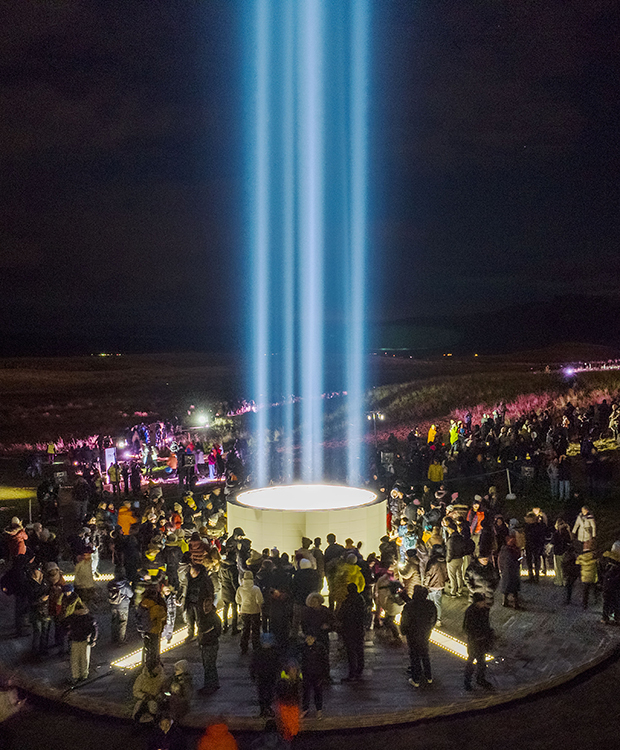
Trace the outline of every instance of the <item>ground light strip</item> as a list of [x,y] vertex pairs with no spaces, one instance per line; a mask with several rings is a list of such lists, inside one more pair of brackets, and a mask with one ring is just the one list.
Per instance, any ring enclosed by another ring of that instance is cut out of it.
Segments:
[[[467,643],[434,628],[431,634],[430,642],[437,646],[462,659],[467,660]],[[142,649],[137,649],[126,656],[112,662],[110,666],[126,669],[132,669],[142,664]],[[162,654],[184,643],[188,633],[186,626],[175,631],[172,636],[170,642],[162,643],[160,650]],[[493,661],[495,657],[487,653],[486,662]]]
[[[555,570],[547,570],[546,573],[541,573],[540,575],[548,577],[555,577],[556,573]],[[525,577],[529,576],[529,572],[526,570],[521,569],[520,573],[521,577]]]
[[[102,574],[94,578],[95,583],[103,581],[111,581],[116,577],[112,574]],[[75,574],[62,574],[62,575],[66,583],[74,582],[75,578]]]
[[[126,669],[132,669],[142,664],[142,655],[143,651],[141,647],[126,656],[111,662],[111,666]],[[164,653],[184,643],[188,633],[187,627],[183,627],[173,632],[172,639],[168,642],[162,642],[160,649],[160,653]]]

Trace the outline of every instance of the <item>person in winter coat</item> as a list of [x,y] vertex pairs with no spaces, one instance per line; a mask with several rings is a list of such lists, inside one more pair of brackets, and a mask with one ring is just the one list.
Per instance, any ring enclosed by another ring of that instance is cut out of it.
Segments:
[[484,594],[480,592],[475,592],[472,597],[472,604],[466,609],[463,622],[463,630],[466,635],[468,654],[464,677],[464,686],[467,691],[472,690],[472,679],[474,672],[474,660],[476,663],[476,683],[487,690],[493,687],[486,678],[486,654],[492,644],[493,634],[489,619],[489,608]]
[[485,512],[482,506],[482,499],[480,495],[476,495],[474,501],[470,510],[468,511],[466,519],[470,530],[470,537],[474,543],[475,547],[475,554],[478,554],[478,545],[480,534],[482,530],[482,522],[485,516]]
[[494,599],[494,592],[498,584],[498,577],[496,572],[491,563],[489,558],[479,558],[472,561],[465,574],[465,582],[468,588],[470,595],[470,601],[474,602],[474,595],[478,593],[484,595],[486,603],[489,608],[492,606]]
[[179,590],[179,583],[178,570],[183,554],[182,544],[175,533],[169,533],[166,538],[166,544],[161,554],[166,571],[166,575],[172,587],[175,591]]
[[329,669],[326,648],[312,635],[306,635],[305,640],[301,648],[301,666],[303,679],[302,686],[302,717],[306,715],[309,709],[312,695],[314,695],[314,700],[316,711],[316,718],[320,719],[322,715],[323,703],[323,687],[325,676]]
[[446,548],[446,562],[448,578],[450,583],[450,596],[454,597],[461,596],[465,593],[465,585],[463,575],[463,559],[465,556],[467,548],[463,537],[457,530],[456,525],[452,519],[448,519],[449,523],[445,526],[447,535]]
[[124,536],[129,536],[132,527],[139,522],[132,510],[132,505],[130,501],[125,501],[121,506],[118,513],[118,525],[122,528]]
[[352,583],[348,585],[347,594],[337,614],[339,628],[347,656],[349,674],[343,681],[353,681],[361,679],[364,668],[365,604],[363,596],[359,593],[356,584]]
[[26,588],[29,605],[29,615],[32,628],[32,653],[37,656],[46,656],[49,646],[49,636],[51,624],[51,617],[49,611],[49,586],[44,579],[44,575],[40,567],[33,567],[26,581]]
[[154,669],[159,662],[161,636],[167,619],[167,612],[163,599],[155,586],[150,585],[146,589],[142,598],[136,610],[136,617],[138,628],[143,638],[143,662],[150,669]]
[[538,583],[539,579],[541,560],[544,550],[547,533],[547,529],[541,517],[531,512],[525,516],[525,553],[528,570],[528,575],[529,581]]
[[164,690],[166,683],[166,677],[162,664],[158,661],[150,666],[144,665],[134,683],[133,688],[133,695],[137,701],[133,709],[132,718],[139,723],[149,723],[154,722],[165,702]]
[[227,725],[221,721],[216,721],[206,728],[205,732],[199,740],[195,750],[238,750],[237,742],[229,731]]
[[[319,590],[319,576],[317,570],[312,567],[312,563],[307,558],[302,557],[299,562],[299,569],[294,572],[292,580],[293,607],[292,636],[296,637],[298,632],[302,614],[307,599],[310,594]],[[311,540],[305,540],[309,543]]]
[[408,597],[412,597],[415,586],[423,584],[420,573],[420,564],[415,549],[406,550],[405,561],[399,568],[399,576]]
[[584,550],[584,546],[586,542],[590,542],[596,538],[596,523],[593,515],[587,506],[583,506],[577,518],[573,527],[572,532],[581,546],[581,549]]
[[377,604],[384,612],[383,627],[391,634],[392,643],[397,644],[401,641],[399,632],[394,619],[401,613],[404,602],[400,598],[398,594],[400,583],[394,579],[394,568],[390,566],[390,569],[382,576],[378,580],[376,584],[377,595]]
[[493,558],[497,549],[496,542],[495,531],[493,521],[490,515],[486,514],[485,515],[481,523],[481,529],[478,541],[478,550],[479,556]]
[[162,637],[169,643],[171,641],[176,621],[177,609],[177,603],[174,591],[168,580],[166,579],[162,582],[161,589],[161,594],[166,610],[167,618],[162,633]]
[[222,630],[221,620],[215,609],[213,600],[206,598],[203,603],[198,620],[198,635],[204,674],[204,684],[199,692],[203,695],[210,695],[220,688],[217,668],[217,656],[219,648],[219,640]]
[[159,720],[157,727],[147,743],[147,750],[186,750],[187,746],[186,738],[173,716],[162,716]]
[[180,585],[179,599],[181,603],[188,628],[187,641],[192,640],[194,636],[195,625],[197,621],[205,600],[209,599],[213,601],[214,597],[214,591],[212,582],[204,565],[196,565],[192,563],[187,572],[187,575],[181,576]]
[[276,687],[276,694],[275,707],[277,724],[281,735],[285,742],[290,743],[299,732],[301,685],[302,676],[298,664],[291,661],[282,671]]
[[583,543],[583,552],[576,558],[575,562],[581,569],[582,595],[582,608],[587,611],[590,590],[593,589],[598,581],[598,565],[596,555],[593,549],[593,542],[588,540]]
[[194,532],[191,537],[189,543],[189,550],[191,557],[192,565],[203,565],[208,552],[208,546],[201,538],[199,532]]
[[571,601],[573,586],[580,576],[580,567],[576,564],[577,554],[574,547],[574,543],[572,541],[567,547],[564,554],[562,562],[562,570],[565,592],[565,605],[569,605]]
[[133,597],[134,593],[128,580],[124,579],[116,579],[108,583],[108,601],[110,605],[111,613],[111,641],[113,645],[122,645],[126,639],[126,633],[130,604]]
[[441,604],[444,588],[448,578],[446,560],[442,545],[434,545],[425,569],[424,585],[428,591],[428,598],[435,605],[437,613],[437,627],[441,627],[441,620],[442,608]]
[[189,712],[194,692],[192,675],[189,670],[189,663],[185,659],[177,661],[174,665],[174,673],[168,682],[166,692],[170,693],[167,704],[166,711],[175,722],[182,718]]
[[431,632],[437,621],[437,610],[433,602],[427,598],[428,591],[424,586],[415,585],[411,600],[406,603],[402,612],[400,627],[402,635],[406,638],[409,651],[411,676],[408,682],[415,687],[419,687],[423,677],[429,685],[432,681],[432,677],[429,650],[429,641]]
[[606,564],[603,574],[603,581],[602,585],[603,597],[602,623],[607,624],[613,621],[614,624],[620,624],[620,541],[616,541],[612,546],[611,550],[603,553],[603,557]]
[[70,658],[72,681],[76,683],[88,679],[91,648],[95,645],[98,633],[97,624],[86,606],[79,603],[72,614],[65,619],[70,645]]
[[554,585],[559,586],[564,586],[563,569],[563,560],[566,550],[571,543],[571,535],[570,526],[561,518],[557,518],[551,539],[551,543],[553,547],[554,569],[555,572]]
[[499,592],[503,595],[503,599],[502,603],[505,607],[509,606],[509,597],[512,596],[514,609],[519,609],[520,572],[519,551],[514,537],[507,537],[506,544],[501,547],[498,557],[498,567],[500,575]]
[[260,625],[261,613],[263,602],[263,596],[259,587],[254,584],[254,577],[250,570],[244,573],[243,580],[236,593],[236,602],[238,606],[242,622],[242,631],[240,644],[241,654],[247,654],[249,641],[251,635],[253,651],[257,649],[260,643]]
[[13,517],[10,524],[4,531],[5,542],[7,546],[9,559],[13,560],[20,555],[26,555],[26,543],[28,539],[27,533],[24,529],[19,517]]
[[270,633],[262,633],[260,640],[260,647],[253,652],[250,670],[251,679],[255,682],[257,687],[260,717],[273,716],[272,704],[275,696],[276,685],[281,671],[280,660],[275,647],[275,637]]
[[236,592],[239,586],[238,571],[236,560],[236,549],[229,547],[220,563],[219,576],[220,576],[221,592],[223,607],[223,632],[225,633],[229,630],[228,616],[230,610],[232,618],[231,626],[233,635],[238,634],[238,611],[236,601]]
[[84,604],[89,605],[96,600],[97,592],[96,585],[93,577],[91,557],[91,553],[88,550],[78,557],[74,572],[74,587],[76,592]]
[[324,604],[324,597],[318,592],[313,592],[308,595],[301,617],[301,625],[303,636],[312,635],[325,647],[326,655],[326,667],[325,682],[330,681],[329,649],[330,647],[329,632],[335,628],[333,615]]

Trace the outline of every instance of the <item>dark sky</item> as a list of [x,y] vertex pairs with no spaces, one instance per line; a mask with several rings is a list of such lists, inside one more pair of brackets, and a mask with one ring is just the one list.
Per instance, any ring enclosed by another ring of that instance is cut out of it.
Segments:
[[[0,306],[3,354],[24,350],[219,348],[235,339],[243,294],[243,56],[241,28],[242,0],[167,1],[143,0],[35,0],[0,5]],[[464,310],[533,303],[560,293],[618,294],[620,274],[620,4],[615,0],[375,0],[373,34],[371,263],[375,273],[373,317],[391,319],[423,314],[459,315]]]

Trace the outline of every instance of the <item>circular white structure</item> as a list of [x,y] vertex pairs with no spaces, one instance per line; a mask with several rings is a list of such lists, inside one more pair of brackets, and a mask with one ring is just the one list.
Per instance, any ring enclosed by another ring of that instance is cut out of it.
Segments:
[[321,537],[324,543],[327,533],[334,533],[341,544],[347,538],[362,542],[365,555],[378,549],[379,538],[386,533],[386,501],[377,499],[376,495],[368,490],[336,485],[291,485],[268,487],[244,492],[228,503],[228,528],[230,533],[236,527],[241,527],[248,538],[252,540],[252,547],[257,550],[276,547],[282,552],[292,553],[301,546],[302,537],[314,538]]

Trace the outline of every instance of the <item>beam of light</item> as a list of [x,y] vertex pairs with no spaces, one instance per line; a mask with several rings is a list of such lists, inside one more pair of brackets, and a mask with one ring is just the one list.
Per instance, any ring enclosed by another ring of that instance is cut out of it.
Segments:
[[358,484],[362,475],[362,441],[364,426],[364,392],[365,388],[364,369],[365,333],[364,319],[365,311],[366,244],[367,228],[366,220],[367,198],[368,103],[367,99],[368,83],[369,9],[367,0],[358,0],[352,4],[351,33],[351,73],[350,96],[350,173],[349,226],[350,248],[349,311],[350,321],[348,335],[347,365],[348,425],[347,479],[350,484]]
[[[270,248],[270,170],[269,147],[269,93],[270,33],[269,0],[257,0],[256,9],[256,75],[254,153],[254,209],[253,288],[253,367],[255,398],[259,404],[268,402],[269,397],[269,270]],[[260,408],[256,414],[256,437],[255,464],[256,480],[261,487],[268,483],[268,460],[267,445],[268,411]]]
[[291,399],[295,388],[295,137],[295,111],[294,38],[295,6],[292,1],[285,5],[284,16],[283,81],[283,107],[282,132],[284,181],[283,216],[283,287],[282,291],[283,341],[283,393],[287,400],[284,409],[284,462],[283,473],[284,481],[288,483],[293,482],[294,410],[294,405]]
[[323,158],[322,141],[322,17],[320,0],[307,0],[299,7],[298,42],[298,131],[300,268],[301,326],[302,460],[302,481],[309,482],[321,480],[323,472],[322,451],[323,412],[321,399],[323,362],[323,289],[322,162]]

